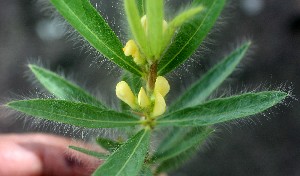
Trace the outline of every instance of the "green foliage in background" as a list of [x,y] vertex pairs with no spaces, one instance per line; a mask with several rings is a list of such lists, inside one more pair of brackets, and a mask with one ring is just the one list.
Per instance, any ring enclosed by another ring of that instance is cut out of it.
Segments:
[[[124,70],[122,80],[116,87],[116,94],[120,100],[120,111],[107,107],[103,102],[73,83],[61,76],[48,70],[35,65],[28,65],[37,80],[56,98],[48,99],[34,99],[13,101],[5,104],[10,108],[35,117],[87,128],[119,128],[130,127],[130,131],[123,131],[128,134],[128,139],[124,141],[116,141],[104,138],[97,138],[96,142],[109,153],[101,153],[74,146],[69,147],[75,150],[106,161],[94,172],[94,176],[114,176],[155,175],[175,169],[191,157],[214,131],[214,124],[223,123],[229,121],[243,118],[260,113],[281,102],[289,95],[285,92],[277,91],[268,91],[244,94],[211,100],[207,99],[235,69],[252,43],[247,41],[224,58],[197,81],[193,84],[167,108],[165,98],[170,89],[170,85],[164,76],[171,72],[184,62],[196,51],[211,29],[219,16],[225,4],[225,0],[195,0],[182,12],[169,21],[165,21],[164,0],[124,0],[124,6],[132,38],[124,46],[104,19],[88,0],[50,0],[58,11],[92,46],[106,57]],[[170,132],[165,135],[156,149],[150,150],[151,137],[165,129]]]

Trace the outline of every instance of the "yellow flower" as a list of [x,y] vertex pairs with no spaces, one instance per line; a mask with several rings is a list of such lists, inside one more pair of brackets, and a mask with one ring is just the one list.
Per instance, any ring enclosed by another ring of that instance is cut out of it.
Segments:
[[162,115],[166,110],[166,105],[165,101],[163,97],[159,92],[155,92],[155,96],[154,94],[155,97],[153,110],[151,114],[152,117],[156,117]]
[[128,56],[132,56],[134,60],[134,62],[138,64],[139,65],[141,65],[145,63],[145,59],[142,58],[138,47],[134,41],[135,40],[129,40],[126,44],[124,48],[123,49],[125,55]]
[[118,98],[127,104],[133,109],[137,109],[138,107],[136,103],[136,99],[128,84],[124,81],[119,82],[116,86],[116,94]]
[[142,86],[138,95],[138,103],[140,107],[145,108],[149,107],[151,104],[151,102],[146,93],[143,87]]
[[169,91],[170,89],[170,86],[168,82],[164,77],[160,76],[158,76],[156,80],[154,88],[154,92],[159,92],[164,98]]

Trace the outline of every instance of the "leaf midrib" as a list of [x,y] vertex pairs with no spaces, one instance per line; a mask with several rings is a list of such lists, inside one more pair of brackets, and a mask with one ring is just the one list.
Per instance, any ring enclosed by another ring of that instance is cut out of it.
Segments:
[[132,152],[122,167],[116,175],[117,176],[121,173],[127,164],[130,160],[140,144],[142,140],[146,134],[147,131],[145,130],[143,134],[139,140],[137,144]]
[[[187,118],[185,119],[169,120],[163,120],[159,121],[160,124],[171,123],[183,122],[188,121],[194,120],[197,121],[202,119],[195,119]],[[221,113],[214,114],[214,116],[219,116],[223,114],[227,114],[223,112],[219,112]],[[247,105],[247,109],[250,109],[256,107],[255,105],[251,106],[252,105],[248,106]],[[262,108],[265,110],[269,108],[270,107],[271,107],[275,104],[277,103],[272,103],[272,105],[267,107],[268,108]],[[173,115],[172,114],[178,113],[180,112],[175,112],[165,117],[169,117]],[[261,112],[260,110],[259,112],[255,112],[254,114]],[[185,109],[181,110],[179,111],[185,111],[183,110]],[[206,123],[207,125],[207,122]]]
[[[110,121],[100,121],[96,119],[95,120],[91,119],[77,118],[73,116],[68,115],[64,115],[57,113],[50,112],[49,114],[51,115],[55,115],[64,117],[73,119],[78,120],[83,120],[89,122],[98,122],[109,123],[120,124],[120,122]],[[23,109],[32,110],[40,112],[45,112],[45,110],[40,110],[32,108],[26,107],[20,107]],[[126,121],[121,121],[121,125],[122,123],[131,124],[138,124],[138,121],[134,122],[133,120],[132,122]]]

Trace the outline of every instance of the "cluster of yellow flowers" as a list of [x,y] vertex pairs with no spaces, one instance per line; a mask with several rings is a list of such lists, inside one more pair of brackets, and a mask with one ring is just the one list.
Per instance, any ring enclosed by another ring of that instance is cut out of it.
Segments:
[[[134,110],[141,112],[146,116],[151,117],[156,117],[162,115],[166,110],[166,105],[164,97],[166,96],[170,89],[170,86],[167,80],[163,76],[158,76],[155,81],[154,89],[146,91],[142,86],[137,96],[133,94],[133,93],[129,85],[124,81],[119,82],[116,87],[116,94],[118,98],[130,106]],[[140,50],[138,46],[134,40],[129,40],[123,49],[125,56],[132,56],[135,63],[140,66],[146,66],[147,60]],[[147,18],[145,14],[141,19],[141,23],[144,30],[146,34],[148,33],[147,28]],[[163,31],[167,30],[168,23],[163,19]]]
[[166,111],[166,105],[164,97],[166,96],[170,89],[169,83],[168,82],[164,77],[160,76],[158,76],[156,80],[154,90],[152,94],[148,95],[143,87],[142,86],[140,90],[137,97],[134,95],[131,89],[128,84],[124,81],[119,82],[116,87],[116,94],[118,98],[130,106],[134,110],[146,112],[151,117],[156,117],[162,114]]

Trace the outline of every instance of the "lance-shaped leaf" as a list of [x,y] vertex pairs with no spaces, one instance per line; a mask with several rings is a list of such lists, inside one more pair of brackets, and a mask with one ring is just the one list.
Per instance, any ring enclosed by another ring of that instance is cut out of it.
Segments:
[[204,10],[204,7],[201,5],[197,6],[199,7],[193,7],[189,9],[182,12],[177,16],[168,24],[167,29],[164,36],[163,43],[164,48],[168,46],[176,30],[177,29],[183,24],[195,16],[195,15]]
[[69,146],[69,148],[77,151],[88,155],[91,156],[95,157],[99,159],[107,159],[108,155],[107,154],[101,153],[94,151],[89,150],[84,148],[73,146]]
[[144,161],[146,154],[148,150],[150,138],[150,130],[141,130],[141,131],[131,138],[125,143],[108,158],[107,161],[96,170],[93,175],[98,176],[135,176],[141,171]]
[[232,73],[243,57],[248,49],[250,45],[250,42],[246,42],[245,44],[238,48],[234,51],[228,56],[206,73],[200,80],[195,83],[182,95],[178,99],[169,109],[170,112],[174,110],[182,109],[188,107],[197,105],[203,102],[228,76]]
[[151,55],[157,58],[161,51],[163,34],[163,27],[164,13],[163,0],[147,0],[146,2],[146,6],[147,12],[146,10],[147,16],[147,36],[148,42],[150,46]]
[[110,139],[98,137],[97,139],[96,137],[96,142],[102,147],[110,152],[112,152],[119,148],[122,144],[116,141],[114,141]]
[[121,49],[123,48],[122,44],[115,34],[103,18],[91,4],[89,0],[51,0],[51,2],[56,8],[59,12],[79,33],[96,49],[100,52],[106,57],[121,67],[133,73],[138,75],[142,75],[140,68],[134,63],[131,57],[126,57]]
[[100,102],[88,93],[82,89],[78,86],[65,79],[61,76],[60,76],[55,73],[35,65],[29,65],[29,67],[34,74],[35,76],[38,80],[44,87],[47,90],[56,97],[60,99],[75,101],[80,101],[97,106],[101,108],[105,108],[105,106]]
[[144,53],[145,54],[148,56],[150,55],[150,51],[148,47],[146,35],[141,23],[141,18],[139,14],[140,13],[139,11],[135,0],[124,0],[124,4],[125,10],[127,17],[128,22],[132,33],[134,37],[140,48]]
[[180,142],[178,140],[177,145],[174,145],[166,151],[160,152],[156,152],[153,157],[154,162],[159,162],[167,160],[183,153],[187,151],[192,148],[196,147],[205,140],[208,136],[210,134],[213,132],[213,129],[202,127],[196,127],[198,128],[194,128],[184,136]]
[[174,36],[173,41],[163,56],[158,66],[158,75],[164,75],[176,68],[176,67],[182,63],[195,52],[214,24],[221,12],[225,4],[225,0],[194,0],[192,5],[202,5],[205,7],[205,11],[197,15],[192,19],[188,22],[182,25],[178,31],[178,33]]
[[124,113],[120,113],[112,110],[102,109],[98,107],[83,103],[67,101],[65,100],[41,99],[33,99],[31,100],[26,100],[14,101],[7,104],[7,106],[15,110],[22,112],[26,114],[45,119],[68,124],[73,125],[80,127],[95,128],[108,128],[119,127],[132,126],[136,125],[140,123],[138,119],[130,115]]
[[186,134],[184,138],[181,139],[181,142],[179,142],[167,151],[163,153],[158,153],[153,157],[157,157],[155,161],[160,162],[161,162],[158,167],[156,171],[158,173],[168,171],[176,168],[190,158],[191,155],[197,152],[200,147],[211,133],[213,132],[213,129],[209,128],[199,127],[194,127]]
[[200,105],[180,110],[173,113],[168,114],[158,119],[157,124],[159,126],[205,126],[223,122],[240,118],[256,114],[262,112],[267,109],[282,101],[288,94],[283,92],[277,91],[265,91],[267,92],[252,93],[242,94],[242,95],[225,98],[216,99]]

